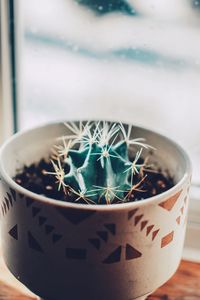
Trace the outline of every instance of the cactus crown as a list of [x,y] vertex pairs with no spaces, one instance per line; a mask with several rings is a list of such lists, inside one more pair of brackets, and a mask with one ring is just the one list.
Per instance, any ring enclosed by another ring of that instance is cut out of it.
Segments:
[[[142,149],[152,147],[146,144],[144,138],[131,139],[132,126],[125,127],[120,123],[113,123],[101,121],[83,123],[83,122],[76,123],[70,122],[64,124],[72,134],[62,137],[62,145],[56,146],[56,155],[52,161],[54,171],[46,173],[56,176],[59,191],[62,187],[64,192],[73,195],[74,202],[80,201],[90,204],[109,204],[129,201],[132,194],[135,190],[140,191],[141,183],[146,179],[142,172],[146,166],[146,160],[141,160]],[[140,149],[133,155],[133,145],[137,145]],[[139,174],[140,180],[135,182],[135,176]],[[132,159],[129,157],[135,157]]]

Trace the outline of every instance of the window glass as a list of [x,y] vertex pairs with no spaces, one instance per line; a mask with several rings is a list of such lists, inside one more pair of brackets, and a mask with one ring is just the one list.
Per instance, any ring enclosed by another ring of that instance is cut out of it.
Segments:
[[200,186],[200,173],[198,169],[200,162],[200,62],[200,6],[199,1],[185,0],[164,0],[160,1],[152,0],[147,1],[143,0],[42,0],[26,1],[20,0],[19,13],[18,39],[20,43],[18,56],[20,64],[19,84],[20,88],[19,109],[19,129],[27,128],[46,122],[60,119],[95,118],[107,118],[127,121],[149,127],[167,135],[183,145],[188,151],[193,160],[194,170],[193,183]]

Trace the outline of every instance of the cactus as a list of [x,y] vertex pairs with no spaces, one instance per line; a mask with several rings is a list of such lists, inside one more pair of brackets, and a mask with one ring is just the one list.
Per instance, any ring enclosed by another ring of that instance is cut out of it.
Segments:
[[[130,139],[132,127],[129,125],[127,131],[122,124],[103,122],[88,122],[84,125],[81,121],[78,125],[72,122],[64,124],[72,134],[62,137],[63,145],[56,146],[57,150],[57,155],[52,161],[54,172],[47,173],[55,176],[58,182],[58,189],[63,188],[65,193],[70,192],[75,196],[74,201],[78,201],[81,199],[90,204],[109,204],[119,202],[124,202],[129,201],[130,196],[134,190],[140,190],[141,183],[145,180],[145,176],[142,176],[143,170],[146,166],[145,161],[140,162],[142,149],[151,147],[141,138],[134,139]],[[131,151],[132,145],[136,145],[140,147],[139,151],[135,153],[133,161],[128,157]],[[139,182],[134,182],[135,174],[141,174],[141,178]]]

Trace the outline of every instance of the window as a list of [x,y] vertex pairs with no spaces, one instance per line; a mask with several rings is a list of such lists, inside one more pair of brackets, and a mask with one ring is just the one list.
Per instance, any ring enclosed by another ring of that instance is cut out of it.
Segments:
[[[58,0],[28,1],[20,0],[15,2],[15,28],[17,68],[17,93],[18,123],[18,128],[23,129],[42,123],[59,119],[94,118],[102,118],[121,119],[152,128],[174,139],[185,147],[192,158],[194,170],[190,219],[188,230],[200,231],[200,121],[199,117],[200,107],[200,2],[191,0],[185,1],[177,0],[153,1],[136,0],[122,1],[109,1],[110,5],[104,0],[93,1],[79,0]],[[200,247],[193,243],[192,234],[188,233],[188,239],[189,247]],[[11,9],[15,1],[8,1]]]
[[8,136],[12,134],[14,130],[13,126],[14,126],[13,122],[15,117],[13,111],[15,105],[13,104],[14,98],[13,89],[14,87],[12,79],[14,76],[13,72],[12,65],[15,66],[11,62],[11,55],[10,50],[15,48],[10,47],[10,37],[9,33],[11,28],[8,24],[6,16],[8,16],[8,11],[9,13],[8,7],[3,0],[0,7],[0,143],[4,141]]

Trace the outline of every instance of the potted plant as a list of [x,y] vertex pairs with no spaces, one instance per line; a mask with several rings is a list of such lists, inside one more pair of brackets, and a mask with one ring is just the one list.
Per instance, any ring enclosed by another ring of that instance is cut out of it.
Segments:
[[71,300],[86,299],[101,300],[144,299],[173,275],[179,264],[184,240],[191,172],[190,162],[184,150],[171,140],[147,129],[120,123],[97,121],[95,122],[72,122],[51,124],[16,134],[2,147],[0,157],[0,166],[2,193],[1,204],[1,225],[3,252],[7,266],[16,277],[35,293],[46,299],[53,300],[62,300],[67,298]]

